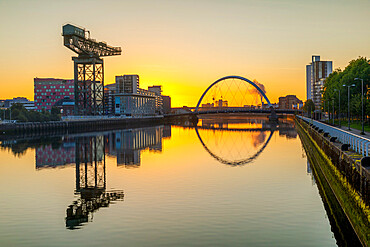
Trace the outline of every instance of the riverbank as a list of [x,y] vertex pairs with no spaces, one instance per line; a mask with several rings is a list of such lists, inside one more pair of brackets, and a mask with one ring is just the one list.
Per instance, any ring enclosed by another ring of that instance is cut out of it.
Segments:
[[75,117],[61,121],[39,122],[11,123],[6,123],[0,124],[0,138],[4,139],[9,138],[13,138],[17,136],[38,136],[58,134],[64,134],[84,132],[100,131],[138,127],[144,127],[162,124],[177,124],[193,126],[197,124],[198,120],[197,116],[193,114],[184,114],[182,115],[166,115],[139,117],[79,117],[81,118]]
[[[309,126],[306,122],[296,119],[297,129],[308,157],[311,162],[314,169],[322,174],[319,182],[325,181],[329,186],[352,226],[358,237],[364,246],[369,246],[370,228],[370,212],[368,199],[369,179],[361,175],[357,169],[359,160],[353,158],[353,152],[349,151],[342,151],[339,145],[329,141],[330,139]],[[354,186],[356,183],[361,183],[360,186]]]
[[7,137],[23,135],[24,136],[36,136],[40,135],[61,134],[107,130],[117,129],[122,128],[137,127],[160,124],[163,122],[163,116],[155,116],[151,117],[131,118],[116,118],[94,119],[77,119],[66,121],[37,122],[25,123],[0,124],[0,136],[9,136]]

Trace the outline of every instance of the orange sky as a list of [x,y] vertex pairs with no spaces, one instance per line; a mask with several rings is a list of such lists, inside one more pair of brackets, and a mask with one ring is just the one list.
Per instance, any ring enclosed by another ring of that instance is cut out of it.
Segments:
[[363,56],[369,57],[370,47],[368,43],[370,32],[368,28],[370,1],[345,1],[316,0],[310,1],[275,1],[271,0],[253,1],[204,0],[200,1],[69,1],[0,1],[0,87],[0,99],[24,96],[33,99],[33,77],[73,78],[72,52],[62,45],[61,26],[67,23],[80,25],[91,31],[92,37],[123,48],[123,55],[105,58],[105,84],[112,83],[116,75],[127,74],[139,74],[142,88],[155,84],[163,85],[163,93],[172,97],[172,106],[195,105],[199,97],[209,84],[221,77],[228,75],[238,75],[257,80],[265,85],[268,97],[275,103],[280,95],[295,94],[301,99],[305,100],[305,65],[310,62],[312,54],[319,54],[323,60],[332,60],[335,68],[339,67],[344,68],[350,60]]

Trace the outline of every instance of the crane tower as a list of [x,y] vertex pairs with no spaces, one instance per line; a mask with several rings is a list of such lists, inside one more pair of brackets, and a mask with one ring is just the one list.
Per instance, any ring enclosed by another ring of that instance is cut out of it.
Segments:
[[105,56],[110,56],[121,55],[121,47],[113,47],[108,45],[104,42],[99,42],[94,39],[90,38],[90,32],[82,28],[80,28],[70,24],[63,25],[62,35],[64,39],[64,45],[79,55],[76,57],[72,57],[74,64],[74,86],[75,102],[74,111],[75,115],[100,115],[104,114],[104,65],[102,57]]

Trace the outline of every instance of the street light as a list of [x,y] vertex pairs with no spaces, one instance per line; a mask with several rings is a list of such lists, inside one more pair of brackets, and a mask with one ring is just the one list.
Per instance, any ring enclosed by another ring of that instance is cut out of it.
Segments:
[[334,91],[338,91],[339,99],[339,101],[338,106],[339,106],[338,110],[338,114],[339,128],[341,128],[340,112],[340,89],[334,89]]
[[364,130],[364,111],[363,96],[363,79],[357,78],[353,79],[356,80],[361,80],[361,91],[362,95],[361,93],[362,108],[362,130],[361,134],[364,135],[365,135]]
[[335,103],[334,99],[335,98],[332,99],[333,105],[332,103],[333,107],[333,116],[332,114],[333,118],[332,116],[333,127],[335,124],[334,119],[335,121],[334,112],[334,101]]
[[347,86],[348,88],[348,130],[352,130],[350,128],[350,89],[351,85],[353,87],[356,85],[354,84],[350,85],[343,85],[343,87]]
[[[323,115],[324,117],[325,111],[325,100],[323,100],[323,105],[324,103],[323,110]],[[325,118],[323,118],[323,119],[324,119]]]

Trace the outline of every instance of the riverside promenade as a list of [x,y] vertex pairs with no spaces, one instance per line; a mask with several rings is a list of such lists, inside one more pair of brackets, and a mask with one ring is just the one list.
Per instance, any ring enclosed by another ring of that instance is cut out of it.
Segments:
[[369,246],[370,226],[369,216],[370,194],[370,179],[369,164],[370,134],[365,139],[363,135],[358,135],[356,130],[349,132],[345,129],[341,129],[323,122],[300,116],[297,116],[296,121],[298,131],[310,163],[317,174],[321,175],[323,184],[328,184],[328,193],[332,191],[335,199],[339,204],[357,235],[363,246]]

